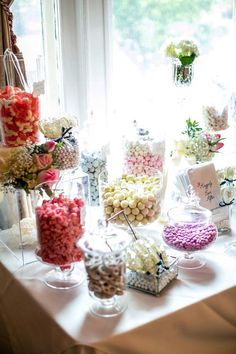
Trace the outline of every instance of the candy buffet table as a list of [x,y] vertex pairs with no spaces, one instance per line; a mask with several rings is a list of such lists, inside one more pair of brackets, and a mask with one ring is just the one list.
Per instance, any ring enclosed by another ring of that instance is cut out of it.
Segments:
[[[91,299],[88,295],[86,281],[78,287],[70,290],[59,291],[46,287],[40,278],[47,267],[38,262],[31,263],[24,269],[19,269],[14,272],[5,253],[1,258],[0,274],[0,354],[12,353],[19,354],[70,354],[74,353],[87,354],[190,354],[236,354],[236,258],[227,256],[224,252],[224,244],[236,239],[236,232],[234,236],[230,235],[220,236],[214,244],[204,252],[208,262],[203,268],[196,270],[180,270],[178,278],[174,281],[163,291],[159,297],[155,297],[129,289],[126,294],[129,308],[121,315],[107,319],[95,317],[89,313],[89,306]],[[78,266],[83,268],[82,264]]]

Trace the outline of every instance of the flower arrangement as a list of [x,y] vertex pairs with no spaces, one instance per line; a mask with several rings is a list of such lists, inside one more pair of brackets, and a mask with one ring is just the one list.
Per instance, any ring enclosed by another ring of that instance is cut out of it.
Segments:
[[40,121],[39,126],[40,130],[47,139],[57,139],[61,136],[62,132],[62,128],[66,130],[70,128],[76,128],[78,124],[76,118],[73,116],[69,115],[65,115],[63,116],[55,117],[51,117],[47,119]]
[[10,188],[23,189],[28,193],[39,184],[58,180],[59,176],[59,171],[57,168],[57,162],[55,161],[54,154],[57,148],[55,141],[48,141],[41,145],[37,145],[30,142],[27,142],[24,146],[12,148],[2,148],[0,156],[0,185],[4,188]]
[[186,66],[192,64],[195,59],[195,58],[199,56],[199,51],[197,46],[193,41],[187,40],[182,40],[176,43],[172,42],[168,44],[165,50],[166,55],[171,58],[174,58],[179,60],[183,66]]
[[216,171],[218,172],[217,173],[217,174],[221,190],[221,195],[222,201],[220,202],[220,206],[222,206],[229,205],[233,203],[236,197],[236,168],[231,167],[227,167]]
[[204,130],[200,127],[198,122],[194,120],[193,121],[189,118],[186,122],[186,128],[184,132],[182,132],[184,138],[179,140],[175,142],[176,147],[175,148],[175,154],[180,157],[184,156],[186,158],[193,164],[198,163],[209,161],[213,158],[214,154],[218,152],[224,145],[222,142],[223,139],[220,134],[210,133]]

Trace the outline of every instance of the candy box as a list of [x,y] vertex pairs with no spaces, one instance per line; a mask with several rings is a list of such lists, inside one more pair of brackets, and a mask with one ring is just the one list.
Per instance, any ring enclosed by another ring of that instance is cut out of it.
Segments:
[[128,270],[126,274],[126,283],[128,287],[156,296],[158,296],[160,293],[171,281],[177,277],[178,273],[178,262],[177,258],[173,257],[169,257],[169,269],[161,268],[157,267],[157,273],[155,274],[140,272],[141,271]]

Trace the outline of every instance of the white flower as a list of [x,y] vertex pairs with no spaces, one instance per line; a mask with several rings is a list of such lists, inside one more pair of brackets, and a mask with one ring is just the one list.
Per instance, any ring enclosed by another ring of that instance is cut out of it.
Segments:
[[226,168],[225,173],[225,178],[229,180],[233,180],[235,177],[235,168],[231,167],[227,167],[229,168]]
[[225,204],[230,204],[234,199],[236,195],[236,187],[231,185],[230,186],[226,186],[221,189],[221,195],[222,199]]

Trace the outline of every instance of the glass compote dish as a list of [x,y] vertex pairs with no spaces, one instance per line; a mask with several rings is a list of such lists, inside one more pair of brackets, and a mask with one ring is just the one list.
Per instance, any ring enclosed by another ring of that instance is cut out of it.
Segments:
[[204,257],[200,256],[197,252],[205,249],[215,240],[218,234],[217,228],[212,221],[212,215],[211,211],[200,206],[197,196],[189,195],[188,201],[185,203],[183,202],[180,206],[172,208],[168,212],[168,222],[163,231],[163,238],[167,245],[179,251],[183,251],[184,255],[179,261],[178,265],[180,268],[191,269],[195,269],[204,266],[206,262]]
[[85,266],[88,277],[88,286],[89,292],[94,301],[92,303],[90,309],[93,314],[100,317],[113,317],[118,315],[126,309],[127,305],[125,298],[125,274],[126,268],[125,259],[126,249],[130,241],[130,237],[127,232],[120,230],[115,230],[111,227],[101,227],[87,234],[79,240],[78,245],[81,249],[85,258]]
[[36,187],[34,196],[35,212],[37,227],[37,234],[38,246],[36,250],[36,257],[43,263],[54,267],[48,272],[44,278],[44,282],[50,287],[58,289],[69,289],[81,284],[85,277],[84,273],[75,267],[75,263],[82,260],[82,254],[80,250],[76,245],[77,241],[84,234],[84,229],[85,207],[82,190],[82,183],[80,178],[76,178],[65,181],[58,181],[53,183],[42,183]]

